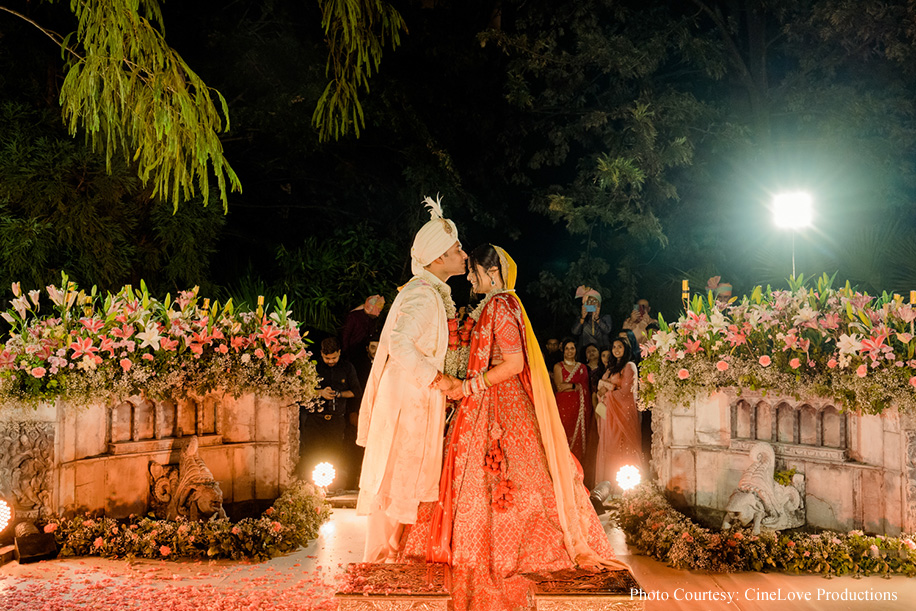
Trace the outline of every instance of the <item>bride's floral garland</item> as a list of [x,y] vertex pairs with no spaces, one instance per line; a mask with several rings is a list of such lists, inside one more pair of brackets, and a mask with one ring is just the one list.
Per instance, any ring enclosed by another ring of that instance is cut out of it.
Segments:
[[[449,318],[449,349],[446,355],[444,373],[463,379],[466,375],[470,352],[469,345],[471,332],[482,314],[484,309],[491,299],[498,294],[514,292],[509,290],[502,289],[489,292],[465,318],[462,323],[453,313]],[[441,296],[445,291],[440,291]],[[452,307],[454,313],[454,303]]]

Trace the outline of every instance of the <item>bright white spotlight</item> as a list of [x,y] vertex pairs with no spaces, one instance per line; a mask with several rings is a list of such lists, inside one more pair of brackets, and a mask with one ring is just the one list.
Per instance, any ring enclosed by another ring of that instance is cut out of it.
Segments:
[[632,465],[626,465],[620,468],[616,476],[616,482],[624,492],[637,486],[641,482],[641,477],[639,469]]
[[778,227],[796,229],[808,226],[812,223],[812,197],[803,191],[776,195],[773,200],[773,206],[774,222]]
[[317,464],[312,473],[312,477],[314,484],[322,488],[326,488],[332,483],[336,476],[336,472],[333,466],[328,462],[324,462]]
[[4,532],[10,524],[13,518],[13,511],[11,505],[4,499],[0,498],[0,533]]

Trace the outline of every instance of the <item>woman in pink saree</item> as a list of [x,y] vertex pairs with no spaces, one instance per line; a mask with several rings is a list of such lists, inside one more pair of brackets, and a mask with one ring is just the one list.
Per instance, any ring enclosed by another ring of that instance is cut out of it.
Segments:
[[448,434],[439,502],[433,511],[421,511],[417,525],[405,536],[404,557],[450,562],[452,569],[452,595],[455,611],[501,611],[509,609],[529,609],[531,582],[522,574],[585,567],[593,569],[627,569],[615,558],[605,533],[589,501],[579,466],[570,452],[556,406],[544,360],[522,304],[514,292],[515,264],[502,249],[485,244],[470,255],[470,280],[475,291],[486,296],[471,315],[477,319],[471,339],[467,379],[453,395],[462,400]]
[[636,366],[630,357],[629,343],[625,339],[617,338],[612,343],[612,354],[607,371],[598,384],[599,403],[595,411],[598,433],[598,448],[596,464],[596,482],[609,481],[615,485],[617,473],[621,467],[630,464],[642,470],[641,432],[636,401],[636,395],[638,375]]

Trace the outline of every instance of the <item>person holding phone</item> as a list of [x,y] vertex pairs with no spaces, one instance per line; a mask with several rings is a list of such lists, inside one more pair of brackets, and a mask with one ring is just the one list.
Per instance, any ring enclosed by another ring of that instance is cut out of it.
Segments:
[[612,330],[612,320],[610,315],[601,316],[601,295],[598,291],[586,286],[580,286],[576,292],[576,297],[582,299],[582,306],[580,315],[571,328],[571,332],[577,339],[577,347],[580,360],[585,360],[585,347],[594,343],[600,350],[610,346],[610,334]]
[[649,303],[646,299],[639,299],[633,307],[631,314],[623,323],[622,328],[632,330],[639,344],[643,343],[647,340],[646,330],[649,325],[655,321],[650,314],[651,309]]

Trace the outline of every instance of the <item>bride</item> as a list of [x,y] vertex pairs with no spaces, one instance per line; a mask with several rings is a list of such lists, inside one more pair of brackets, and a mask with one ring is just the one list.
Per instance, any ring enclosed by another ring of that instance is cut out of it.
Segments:
[[577,565],[595,570],[628,568],[615,559],[606,535],[588,499],[580,467],[571,454],[540,349],[522,304],[515,293],[516,265],[503,249],[487,244],[477,248],[469,255],[469,278],[474,292],[485,296],[471,315],[476,321],[471,338],[467,378],[451,397],[462,400],[449,430],[439,500],[430,519],[427,513],[405,537],[404,557],[424,557],[431,561],[448,561],[452,566],[452,595],[456,611],[490,611],[528,608],[529,581],[521,574],[569,569]]

